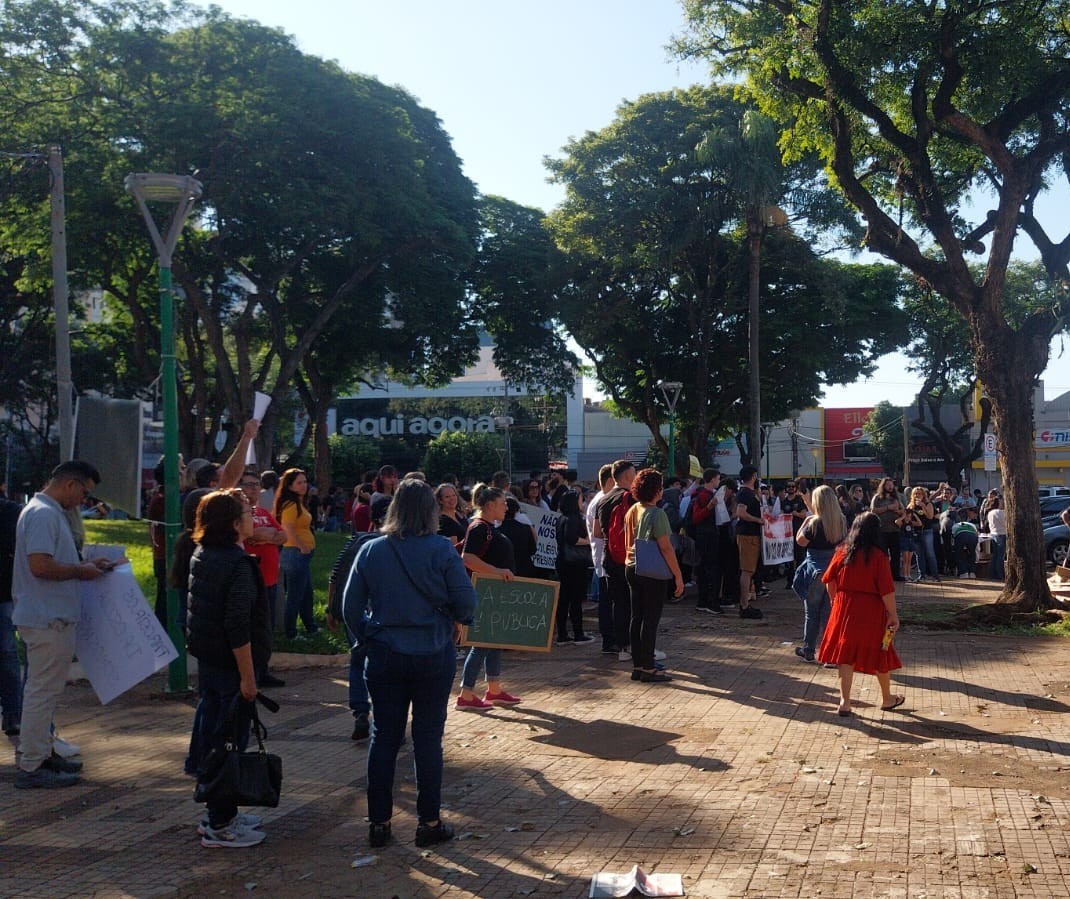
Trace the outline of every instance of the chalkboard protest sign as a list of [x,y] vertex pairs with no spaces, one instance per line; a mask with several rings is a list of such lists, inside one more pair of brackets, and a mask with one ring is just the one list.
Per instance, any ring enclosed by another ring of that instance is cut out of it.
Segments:
[[554,633],[554,624],[560,586],[557,582],[537,579],[515,578],[510,581],[487,575],[475,575],[473,583],[479,601],[473,625],[464,629],[461,644],[488,648],[519,649],[549,653]]

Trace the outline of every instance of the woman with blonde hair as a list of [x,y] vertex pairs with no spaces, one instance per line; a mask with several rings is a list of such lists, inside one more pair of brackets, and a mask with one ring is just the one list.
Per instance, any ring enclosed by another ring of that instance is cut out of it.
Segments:
[[847,531],[846,520],[836,495],[830,487],[822,485],[815,488],[811,496],[811,515],[805,519],[796,536],[797,545],[806,548],[806,556],[796,570],[792,586],[795,593],[804,603],[804,625],[802,646],[794,648],[795,654],[806,661],[814,661],[817,648],[830,614],[832,604],[821,577],[832,559],[836,548],[845,538]]

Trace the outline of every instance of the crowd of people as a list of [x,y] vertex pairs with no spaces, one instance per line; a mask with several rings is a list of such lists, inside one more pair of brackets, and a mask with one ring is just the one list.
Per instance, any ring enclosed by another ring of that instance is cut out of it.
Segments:
[[[974,576],[978,540],[991,541],[991,576],[1001,577],[1006,525],[999,495],[961,496],[946,484],[901,492],[893,482],[813,487],[803,478],[771,487],[747,464],[731,479],[712,466],[691,482],[622,459],[602,466],[589,490],[568,470],[516,483],[503,471],[468,489],[450,477],[433,486],[420,471],[402,475],[389,464],[369,474],[351,491],[329,491],[331,515],[316,520],[308,475],[300,469],[260,472],[244,467],[245,448],[257,432],[253,421],[225,464],[194,459],[183,467],[183,530],[168,573],[162,549],[163,471],[148,507],[157,582],[156,613],[167,626],[166,583],[180,590],[179,624],[198,666],[199,701],[192,724],[186,772],[196,776],[206,755],[233,732],[248,740],[249,706],[261,688],[285,683],[269,671],[278,587],[285,587],[281,630],[289,638],[317,633],[311,563],[318,525],[352,534],[330,572],[326,625],[347,635],[353,740],[371,739],[367,764],[369,843],[379,848],[392,840],[394,768],[410,714],[417,785],[417,846],[430,846],[452,838],[453,828],[441,818],[442,738],[448,707],[474,713],[523,702],[506,688],[507,650],[457,644],[478,609],[472,577],[557,579],[561,584],[553,637],[560,647],[600,642],[601,652],[630,665],[630,679],[651,685],[673,681],[657,636],[663,609],[693,587],[696,612],[719,616],[734,607],[742,620],[761,620],[770,582],[782,575],[802,604],[799,660],[839,669],[839,716],[852,715],[851,692],[855,672],[876,675],[885,711],[901,706],[905,697],[891,692],[890,673],[899,668],[895,582],[909,578],[916,562],[924,580]],[[15,601],[0,604],[0,696],[5,734],[21,736],[17,788],[70,786],[78,782],[82,764],[56,732],[53,720],[73,651],[80,581],[106,576],[115,561],[82,558],[76,518],[101,477],[91,464],[65,462],[25,508],[3,501],[0,518],[14,535],[10,582],[0,583]],[[210,802],[198,827],[204,847],[252,847],[264,839],[261,819],[227,802]],[[787,565],[763,565],[763,529],[770,516],[790,516],[795,551]],[[556,566],[548,570],[532,518],[556,512]],[[16,626],[27,648],[27,678],[9,664]],[[597,637],[587,629],[584,605],[597,606]]]

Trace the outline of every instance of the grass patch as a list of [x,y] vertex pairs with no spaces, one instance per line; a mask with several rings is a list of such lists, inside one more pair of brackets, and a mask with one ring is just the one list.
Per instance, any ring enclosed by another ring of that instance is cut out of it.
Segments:
[[[321,630],[313,637],[288,640],[281,634],[275,634],[273,649],[278,652],[329,654],[349,651],[344,637],[329,632],[324,624],[327,598],[327,586],[330,572],[338,555],[348,538],[345,534],[316,532],[317,548],[312,560],[312,577],[314,596],[314,613]],[[131,561],[135,577],[150,607],[154,604],[156,589],[148,524],[144,521],[124,520],[85,521],[86,543],[122,545]]]

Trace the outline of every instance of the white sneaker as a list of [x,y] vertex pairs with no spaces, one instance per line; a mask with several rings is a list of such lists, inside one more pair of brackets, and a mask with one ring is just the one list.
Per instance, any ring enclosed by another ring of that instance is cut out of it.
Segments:
[[68,741],[57,735],[54,735],[52,747],[54,752],[63,758],[70,758],[80,755],[80,747]]
[[963,572],[957,576],[959,580],[960,579],[969,579],[970,575],[966,572]]
[[206,827],[205,832],[201,839],[202,846],[209,848],[244,848],[257,845],[265,839],[266,835],[263,831],[243,827],[235,817],[229,824],[217,829]]
[[618,656],[618,661],[623,662],[630,662],[632,659],[631,653],[629,649],[624,649],[619,651]]
[[655,661],[664,661],[667,657],[667,653],[658,649],[654,649],[654,657]]
[[[254,830],[259,829],[262,825],[262,818],[256,815],[239,812],[232,823],[236,823],[240,828]],[[209,828],[209,819],[207,811],[198,826],[197,831],[199,835],[205,836]]]

